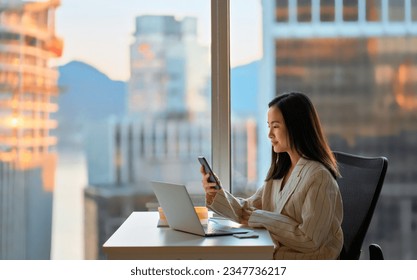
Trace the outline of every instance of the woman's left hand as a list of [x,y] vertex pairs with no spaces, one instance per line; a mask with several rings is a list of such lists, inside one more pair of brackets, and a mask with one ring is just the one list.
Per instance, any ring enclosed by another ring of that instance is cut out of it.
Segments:
[[241,224],[248,225],[248,221],[250,217],[253,212],[254,209],[250,208],[245,208],[243,209],[242,210],[242,214],[240,222]]

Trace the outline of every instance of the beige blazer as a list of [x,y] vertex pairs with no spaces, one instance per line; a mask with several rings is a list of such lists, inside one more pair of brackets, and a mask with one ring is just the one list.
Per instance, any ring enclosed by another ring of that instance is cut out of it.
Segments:
[[[330,173],[321,163],[301,158],[296,165],[281,192],[280,190],[282,180],[272,180],[265,183],[254,195],[247,199],[237,198],[228,192],[224,190],[218,192],[211,204],[207,202],[207,206],[212,210],[237,222],[240,221],[244,209],[250,208],[254,210],[249,219],[249,226],[267,228],[276,246],[273,259],[338,259],[343,243],[343,236],[341,225],[343,215],[342,200],[337,183]],[[277,188],[276,193],[272,188]]]

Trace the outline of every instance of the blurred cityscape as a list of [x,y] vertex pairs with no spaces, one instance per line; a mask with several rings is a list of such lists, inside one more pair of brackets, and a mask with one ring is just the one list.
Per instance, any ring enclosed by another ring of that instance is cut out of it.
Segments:
[[58,109],[57,103],[58,89],[57,85],[58,71],[49,67],[49,60],[61,56],[64,42],[55,35],[54,18],[55,9],[59,6],[59,0],[39,3],[23,3],[19,1],[1,1],[0,3],[0,259],[49,259],[52,221],[52,194],[54,189],[55,169],[57,158],[55,147],[57,140],[50,132],[57,127],[57,122],[48,116]]
[[[130,79],[125,82],[112,80],[92,66],[80,61],[74,61],[55,68],[48,65],[64,51],[65,34],[55,35],[55,10],[61,5],[59,0],[32,2],[17,0],[0,0],[0,259],[64,259],[69,257],[56,251],[69,239],[78,242],[67,246],[80,248],[71,258],[92,259],[106,259],[101,250],[103,244],[133,211],[155,210],[158,205],[149,186],[151,180],[185,183],[196,205],[204,205],[197,155],[204,155],[211,159],[211,79],[209,47],[201,45],[197,39],[198,21],[193,17],[178,18],[173,15],[141,15],[131,19],[135,26],[131,46],[126,46],[130,59]],[[270,147],[267,138],[265,113],[270,98],[285,91],[301,91],[307,93],[316,105],[332,149],[367,156],[386,156],[389,161],[388,172],[379,202],[364,245],[373,242],[381,244],[387,259],[417,259],[417,251],[417,108],[417,1],[313,0],[263,1],[262,5],[263,37],[263,56],[261,60],[231,69],[232,153],[232,184],[235,195],[249,196],[262,184],[270,158]]]

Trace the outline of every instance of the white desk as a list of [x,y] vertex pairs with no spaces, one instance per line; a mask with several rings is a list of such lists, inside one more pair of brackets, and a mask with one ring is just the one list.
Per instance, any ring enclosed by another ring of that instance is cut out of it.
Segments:
[[210,237],[201,237],[197,235],[177,231],[164,227],[157,227],[158,217],[158,212],[133,212],[121,226],[106,242],[103,246],[103,250],[109,259],[145,259],[149,260],[154,259],[273,259],[274,244],[268,232],[263,229],[255,229],[260,238],[239,239],[232,236]]

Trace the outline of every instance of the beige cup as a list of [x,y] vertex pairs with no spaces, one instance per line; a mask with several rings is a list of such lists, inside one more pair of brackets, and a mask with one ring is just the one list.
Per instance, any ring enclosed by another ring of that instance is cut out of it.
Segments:
[[[200,220],[207,220],[208,218],[208,211],[207,207],[203,206],[196,206],[194,208]],[[166,221],[166,218],[165,213],[164,213],[162,208],[158,206],[159,218],[162,221]]]

